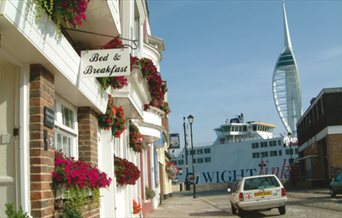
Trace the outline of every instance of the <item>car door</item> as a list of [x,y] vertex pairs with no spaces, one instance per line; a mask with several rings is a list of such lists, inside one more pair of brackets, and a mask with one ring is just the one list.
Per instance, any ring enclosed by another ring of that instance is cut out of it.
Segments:
[[337,193],[342,193],[342,173],[338,174],[335,180],[335,186],[334,188]]
[[242,181],[241,179],[240,179],[236,181],[233,187],[230,200],[231,200],[232,203],[236,204],[239,200],[239,194]]

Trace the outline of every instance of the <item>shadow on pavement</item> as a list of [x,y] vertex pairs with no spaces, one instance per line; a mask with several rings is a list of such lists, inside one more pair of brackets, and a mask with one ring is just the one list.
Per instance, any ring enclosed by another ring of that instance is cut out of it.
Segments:
[[255,211],[245,211],[241,214],[239,214],[239,217],[244,218],[253,218],[251,217],[255,218],[264,217],[268,217],[283,216],[278,213],[270,214],[266,214],[268,215],[261,213],[263,212]]
[[190,213],[189,216],[194,217],[213,217],[218,216],[220,217],[225,216],[223,217],[235,216],[230,213],[223,211],[206,211],[206,212]]

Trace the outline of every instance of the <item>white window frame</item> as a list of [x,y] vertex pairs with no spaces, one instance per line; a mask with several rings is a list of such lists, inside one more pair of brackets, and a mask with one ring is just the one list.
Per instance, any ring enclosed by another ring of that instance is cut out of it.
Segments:
[[[57,144],[56,146],[57,140],[57,134],[60,134],[71,138],[71,148],[70,155],[76,159],[78,159],[78,131],[77,112],[77,108],[58,95],[56,95],[55,108],[55,123],[54,121],[55,127],[55,143],[54,147],[57,148]],[[72,119],[73,124],[73,128],[71,128],[63,124],[62,107],[63,106],[69,109],[73,112],[73,121]]]

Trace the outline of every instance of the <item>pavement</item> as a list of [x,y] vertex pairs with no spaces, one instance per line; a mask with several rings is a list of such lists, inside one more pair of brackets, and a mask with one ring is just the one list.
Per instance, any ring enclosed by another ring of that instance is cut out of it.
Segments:
[[[155,210],[151,213],[144,217],[149,218],[170,218],[197,217],[216,218],[233,216],[230,212],[229,207],[229,203],[228,194],[226,190],[213,190],[209,191],[205,191],[197,192],[196,197],[197,198],[193,198],[193,191],[174,192],[172,197],[162,201],[162,204]],[[327,188],[316,188],[314,189],[298,189],[288,190],[287,195],[294,198],[300,199],[300,198],[323,197],[329,197],[329,192]],[[214,197],[220,195],[221,206],[218,207]],[[225,204],[224,197],[227,196],[226,206],[221,203]]]
[[207,218],[213,217],[217,218],[222,216],[223,217],[227,217],[227,212],[223,211],[218,211],[218,209],[211,204],[212,203],[205,198],[206,194],[214,194],[211,192],[198,192],[196,198],[193,198],[193,193],[189,191],[185,192],[174,192],[173,196],[163,201],[161,205],[155,210],[150,214],[145,217],[150,218],[170,218],[175,217],[179,218],[188,217],[209,217]]

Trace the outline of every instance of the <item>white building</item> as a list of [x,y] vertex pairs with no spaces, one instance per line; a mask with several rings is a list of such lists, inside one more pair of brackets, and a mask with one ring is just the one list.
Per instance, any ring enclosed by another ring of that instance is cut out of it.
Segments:
[[[127,78],[128,85],[120,89],[102,89],[96,78],[84,78],[79,71],[81,61],[80,50],[90,51],[101,48],[112,39],[117,36],[123,39],[123,43],[130,47],[129,52],[132,56],[151,59],[158,71],[164,48],[163,41],[151,35],[147,4],[146,0],[124,0],[90,1],[86,8],[86,20],[76,28],[61,21],[61,33],[53,21],[55,14],[49,19],[44,9],[39,12],[36,0],[2,0],[0,4],[0,166],[0,217],[4,216],[4,204],[12,202],[33,217],[52,217],[59,213],[55,203],[56,196],[52,186],[52,178],[51,174],[54,169],[54,147],[78,159],[95,165],[113,179],[108,189],[101,189],[101,208],[89,204],[82,211],[84,217],[126,217],[139,216],[133,214],[133,200],[137,201],[142,207],[140,214],[145,214],[157,207],[159,203],[159,197],[170,192],[169,188],[159,182],[159,178],[165,177],[165,150],[167,140],[155,145],[161,138],[168,139],[167,115],[157,107],[144,108],[152,99],[147,80],[142,77],[142,68],[134,68]],[[114,138],[110,132],[98,127],[97,116],[106,113],[108,98],[107,91],[112,95],[116,106],[123,106],[126,129],[119,138]],[[114,170],[114,154],[135,164],[141,170],[141,176],[135,185],[116,186]],[[144,144],[147,148],[140,153],[134,152],[129,146],[129,122],[135,123],[144,139]],[[151,201],[146,198],[145,187],[150,187],[157,193]],[[41,0],[49,4],[51,0]]]

